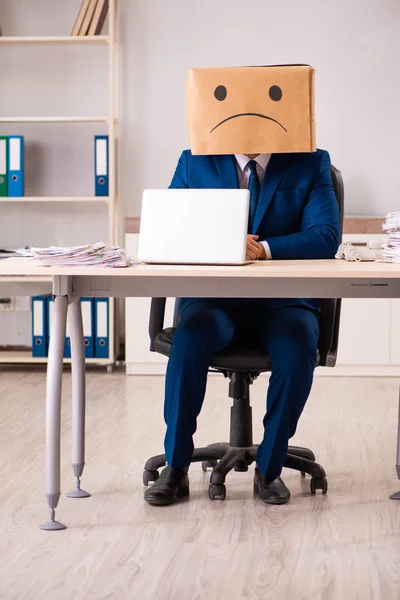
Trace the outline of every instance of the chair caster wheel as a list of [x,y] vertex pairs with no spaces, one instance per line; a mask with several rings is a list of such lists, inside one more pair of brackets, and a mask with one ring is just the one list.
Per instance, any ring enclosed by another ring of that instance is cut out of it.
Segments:
[[239,461],[235,464],[234,471],[239,472],[247,472],[248,470],[248,464],[244,461]]
[[315,495],[317,489],[321,489],[322,491],[323,496],[327,493],[328,487],[328,483],[326,478],[321,479],[313,478],[312,478],[310,482],[310,490],[313,495]]
[[202,467],[203,472],[207,472],[208,467],[213,469],[217,464],[217,460],[208,460],[206,461],[202,461],[201,465]]
[[226,494],[226,488],[225,484],[210,484],[209,486],[208,493],[210,500],[214,500],[218,498],[222,501],[225,500]]
[[302,477],[305,477],[306,475],[307,474],[303,471],[300,472]]
[[144,470],[143,475],[143,485],[148,486],[150,481],[151,482],[155,482],[159,478],[159,474],[157,470]]

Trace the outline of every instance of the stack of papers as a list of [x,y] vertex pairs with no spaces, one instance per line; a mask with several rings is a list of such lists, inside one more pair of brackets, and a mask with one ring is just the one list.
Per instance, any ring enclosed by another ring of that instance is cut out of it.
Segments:
[[53,246],[46,248],[27,248],[18,250],[19,254],[30,259],[36,264],[42,266],[58,266],[62,267],[77,266],[120,267],[126,267],[134,264],[134,261],[127,256],[125,250],[117,246],[110,246],[104,243],[100,242],[93,245],[89,245],[74,247],[57,247]]
[[387,234],[383,243],[383,248],[384,260],[387,262],[400,263],[400,212],[394,212],[388,214],[382,228]]

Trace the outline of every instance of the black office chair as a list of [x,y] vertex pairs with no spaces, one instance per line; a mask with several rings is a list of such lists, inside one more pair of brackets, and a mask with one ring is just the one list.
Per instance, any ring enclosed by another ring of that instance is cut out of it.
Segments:
[[[230,443],[215,443],[203,448],[194,449],[191,462],[202,462],[203,472],[209,467],[213,468],[211,475],[209,489],[209,497],[213,500],[217,498],[224,500],[226,495],[225,478],[229,471],[247,471],[249,465],[255,461],[258,446],[253,444],[252,431],[252,410],[250,404],[250,386],[260,374],[271,370],[270,358],[262,351],[254,347],[245,347],[231,344],[215,357],[209,369],[223,373],[230,380],[229,389],[229,397],[233,399],[230,424]],[[317,359],[317,366],[334,367],[336,363],[341,305],[341,299],[325,299],[322,303],[320,322],[320,335]],[[309,449],[293,446],[289,446],[284,466],[301,472],[302,476],[311,475],[310,490],[314,495],[319,488],[325,494],[328,488],[325,470],[316,461],[314,453]],[[151,344],[150,349],[166,356],[170,355],[174,331],[179,318],[175,307],[174,326],[163,330],[166,298],[152,298],[149,327]],[[158,479],[158,469],[166,465],[165,454],[151,457],[144,466],[143,481],[145,485]],[[331,174],[334,189],[339,206],[341,230],[343,222],[344,188],[340,172],[332,165]]]

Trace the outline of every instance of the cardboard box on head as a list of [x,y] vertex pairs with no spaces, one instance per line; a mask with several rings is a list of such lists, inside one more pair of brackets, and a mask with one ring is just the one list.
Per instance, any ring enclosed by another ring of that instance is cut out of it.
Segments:
[[194,155],[205,154],[247,154],[301,152],[312,152],[316,151],[314,108],[314,69],[306,65],[285,65],[281,66],[210,68],[191,69],[188,74],[186,90],[187,112],[191,150]]

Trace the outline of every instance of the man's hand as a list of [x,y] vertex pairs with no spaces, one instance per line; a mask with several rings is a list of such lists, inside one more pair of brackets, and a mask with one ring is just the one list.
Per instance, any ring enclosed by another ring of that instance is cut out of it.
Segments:
[[266,259],[266,255],[264,247],[262,244],[257,242],[259,236],[255,235],[250,235],[250,233],[247,237],[246,256],[246,260],[262,260]]

